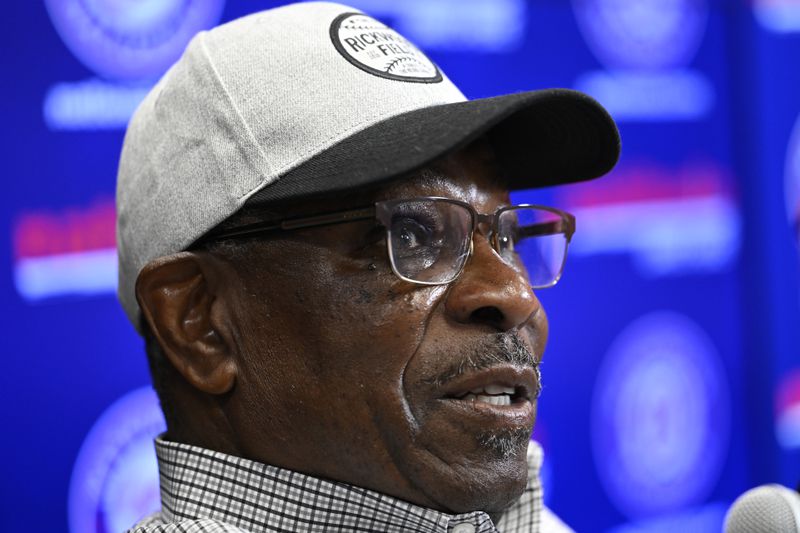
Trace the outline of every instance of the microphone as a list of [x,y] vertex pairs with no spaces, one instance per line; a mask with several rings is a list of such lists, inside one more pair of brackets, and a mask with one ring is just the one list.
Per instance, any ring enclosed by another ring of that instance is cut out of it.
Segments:
[[724,533],[795,533],[800,532],[800,494],[780,485],[772,484],[756,487],[746,492],[736,499],[726,515]]

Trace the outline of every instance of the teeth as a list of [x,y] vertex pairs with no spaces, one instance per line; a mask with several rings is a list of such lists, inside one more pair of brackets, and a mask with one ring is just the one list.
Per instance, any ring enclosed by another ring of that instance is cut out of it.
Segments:
[[494,395],[505,394],[512,395],[515,393],[515,389],[512,387],[506,387],[498,385],[489,385],[483,388],[477,388],[470,391],[471,393],[476,394],[485,393],[489,395]]
[[465,401],[477,401],[493,405],[504,406],[510,406],[515,392],[515,387],[508,387],[496,384],[492,384],[486,386],[473,389],[467,394],[460,398]]
[[497,385],[490,385],[485,388],[486,393],[493,395],[504,394],[513,395],[516,390],[512,387],[505,387]]
[[492,396],[488,395],[478,395],[470,393],[463,397],[462,400],[469,401],[476,401],[489,404],[501,406],[506,406],[511,405],[511,397],[505,394]]

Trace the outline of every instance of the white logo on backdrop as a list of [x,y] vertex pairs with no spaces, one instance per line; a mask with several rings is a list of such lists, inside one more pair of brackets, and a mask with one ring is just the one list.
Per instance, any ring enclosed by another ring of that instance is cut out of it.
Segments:
[[762,27],[770,31],[778,33],[785,33],[800,32],[800,0],[752,0],[754,14],[756,19]]
[[648,120],[655,121],[696,119],[706,114],[713,105],[714,91],[709,81],[701,74],[688,68],[705,36],[708,16],[708,0],[572,0],[577,22],[587,44],[607,70],[586,73],[576,82],[577,88],[593,95],[603,102],[617,120]]
[[158,399],[150,386],[131,391],[111,405],[100,417],[90,431],[80,449],[71,477],[68,507],[70,532],[75,533],[107,533],[125,531],[141,518],[161,508],[157,465],[153,439],[166,429]]
[[427,50],[473,50],[483,52],[506,52],[518,48],[524,41],[527,22],[527,4],[525,0],[406,0],[398,1],[376,0],[349,0],[344,3],[387,21],[391,26],[417,44]]
[[705,0],[606,0],[573,0],[576,17],[587,43],[600,61],[610,69],[670,69],[687,67],[694,57],[705,33],[708,14]]
[[599,477],[613,503],[630,518],[645,518],[703,502],[716,483],[725,458],[730,428],[729,394],[723,367],[716,349],[706,333],[688,317],[674,312],[660,311],[640,317],[620,333],[609,350],[601,367],[594,391],[592,418],[592,444]]
[[54,26],[64,43],[79,60],[102,79],[57,83],[47,93],[43,111],[45,120],[51,129],[100,129],[125,127],[134,109],[146,94],[154,81],[178,59],[192,37],[199,31],[215,25],[221,17],[224,0],[46,0],[46,5]]

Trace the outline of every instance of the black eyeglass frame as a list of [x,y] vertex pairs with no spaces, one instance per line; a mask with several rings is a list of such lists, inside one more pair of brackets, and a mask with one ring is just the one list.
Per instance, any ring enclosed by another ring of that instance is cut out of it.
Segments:
[[372,205],[340,211],[278,220],[258,222],[216,232],[212,231],[195,243],[194,247],[217,241],[250,237],[278,230],[295,230],[364,220],[375,219],[389,232],[391,225],[391,217],[394,207],[408,203],[424,201],[437,201],[458,205],[466,209],[470,214],[472,222],[469,235],[470,245],[468,257],[450,280],[430,282],[410,279],[397,271],[391,245],[387,245],[391,267],[394,274],[404,281],[422,285],[444,285],[452,282],[461,275],[473,251],[473,241],[475,232],[480,223],[490,227],[487,237],[494,250],[500,254],[498,240],[500,215],[508,211],[531,208],[549,212],[557,216],[559,220],[525,227],[524,237],[563,234],[566,240],[564,254],[558,273],[550,284],[531,287],[537,289],[551,287],[558,282],[562,274],[567,255],[567,251],[576,227],[574,215],[556,208],[533,204],[522,204],[500,207],[491,214],[478,213],[472,205],[466,202],[450,198],[430,196],[403,199],[379,201]]

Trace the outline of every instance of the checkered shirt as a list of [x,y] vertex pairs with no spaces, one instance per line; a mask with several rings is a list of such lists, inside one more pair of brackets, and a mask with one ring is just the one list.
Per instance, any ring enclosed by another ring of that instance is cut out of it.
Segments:
[[542,497],[539,471],[543,452],[537,443],[532,442],[528,450],[529,482],[522,496],[504,515],[497,527],[486,513],[478,511],[454,515],[425,508],[376,492],[342,483],[325,480],[194,446],[159,439],[155,441],[160,473],[162,510],[140,521],[128,533],[245,533],[309,531],[374,532],[481,533],[497,532],[516,533],[539,531]]

